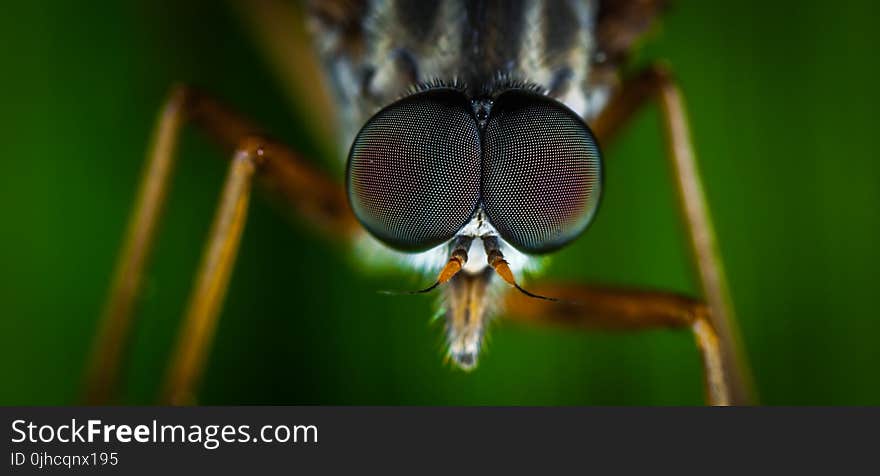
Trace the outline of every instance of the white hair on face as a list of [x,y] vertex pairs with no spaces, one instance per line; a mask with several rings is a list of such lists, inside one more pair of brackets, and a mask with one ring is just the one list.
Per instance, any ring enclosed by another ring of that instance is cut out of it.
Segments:
[[354,241],[354,251],[358,259],[370,270],[378,271],[399,270],[415,271],[421,275],[427,275],[437,272],[445,263],[449,257],[448,243],[444,243],[426,251],[415,253],[407,253],[390,248],[363,230]]
[[548,259],[526,255],[509,244],[498,235],[497,231],[485,217],[481,210],[478,210],[467,224],[449,241],[422,252],[410,253],[395,250],[384,244],[368,233],[362,232],[355,242],[354,250],[359,259],[372,270],[380,270],[401,269],[415,272],[427,277],[433,277],[440,271],[450,258],[450,243],[460,236],[473,237],[474,239],[468,251],[468,259],[462,270],[472,274],[480,272],[488,266],[487,255],[480,236],[494,236],[498,238],[501,250],[510,268],[516,275],[539,272]]

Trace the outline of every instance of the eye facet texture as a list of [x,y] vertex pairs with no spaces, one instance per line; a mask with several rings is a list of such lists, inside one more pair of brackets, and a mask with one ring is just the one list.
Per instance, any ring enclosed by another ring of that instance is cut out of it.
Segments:
[[491,222],[507,242],[526,253],[545,253],[563,246],[578,236],[589,224],[597,207],[601,191],[602,164],[598,145],[590,130],[577,115],[559,103],[543,96],[523,91],[509,91],[497,97],[484,133],[481,194],[484,209]]
[[416,94],[395,102],[372,117],[356,137],[349,154],[347,182],[350,203],[356,217],[370,233],[390,246],[407,251],[425,250],[447,241],[468,221],[475,211],[479,200],[481,155],[479,128],[472,116],[466,96],[456,90],[439,89]]

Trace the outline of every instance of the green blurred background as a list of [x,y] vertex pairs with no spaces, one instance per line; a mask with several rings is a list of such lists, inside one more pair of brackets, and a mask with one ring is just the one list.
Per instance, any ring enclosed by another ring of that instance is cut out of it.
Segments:
[[[877,160],[877,2],[714,2],[679,0],[634,60],[634,67],[660,57],[668,60],[681,79],[745,343],[762,404],[880,404],[880,321],[876,305],[880,249],[880,165]],[[0,404],[69,404],[77,401],[83,370],[130,206],[155,112],[172,82],[182,79],[203,86],[265,125],[272,134],[309,151],[316,146],[302,131],[309,112],[292,108],[233,10],[215,2],[109,1],[83,2],[11,2],[0,19],[0,135],[0,213]],[[431,321],[432,298],[382,296],[377,289],[409,288],[422,282],[403,274],[378,276],[362,274],[344,246],[330,244],[258,194],[252,205],[240,255],[201,392],[201,403],[438,404],[699,404],[702,400],[699,359],[689,332],[663,331],[634,334],[585,334],[501,324],[495,327],[478,370],[468,375],[441,363],[441,325]],[[650,108],[609,148],[604,208],[588,233],[554,258],[546,274],[554,278],[644,285],[690,293],[695,291],[667,171],[655,108]],[[186,133],[178,170],[141,305],[122,398],[125,403],[154,402],[226,168],[218,150],[199,134]]]

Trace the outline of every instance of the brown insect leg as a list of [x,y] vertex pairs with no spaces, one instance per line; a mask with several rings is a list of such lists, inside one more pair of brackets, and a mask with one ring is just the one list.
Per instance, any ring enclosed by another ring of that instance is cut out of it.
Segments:
[[158,220],[167,192],[169,179],[174,163],[174,151],[183,122],[184,92],[175,89],[162,109],[156,125],[136,201],[126,232],[126,236],[120,257],[117,262],[113,280],[100,322],[100,326],[87,372],[84,402],[90,404],[105,404],[113,401],[119,377],[121,363],[132,324],[131,315],[135,299],[141,284],[144,267],[150,253]]
[[721,258],[717,248],[715,233],[703,188],[690,135],[682,94],[668,71],[661,67],[655,66],[624,82],[618,93],[592,126],[594,131],[601,141],[609,141],[648,100],[655,98],[659,101],[668,157],[676,184],[682,216],[688,235],[691,252],[701,287],[710,311],[709,318],[718,335],[733,403],[747,404],[752,398],[751,380],[747,362],[741,350],[734,311],[731,302]]
[[245,222],[252,180],[257,164],[264,152],[258,147],[245,146],[237,151],[231,163],[210,235],[197,276],[196,285],[193,291],[166,380],[162,403],[178,405],[194,403],[196,386],[203,369],[210,343],[213,337],[221,304],[226,291]]
[[84,400],[91,405],[113,402],[132,324],[132,312],[152,246],[174,163],[174,154],[181,127],[188,122],[193,122],[230,150],[252,150],[257,143],[263,152],[255,172],[263,184],[322,231],[335,235],[346,235],[356,230],[356,223],[348,207],[344,189],[311,166],[287,147],[267,139],[262,139],[256,126],[211,98],[184,85],[173,89],[159,116],[132,216],[107,300],[87,373]]
[[587,329],[618,330],[635,330],[690,327],[694,333],[697,345],[701,353],[705,377],[706,401],[713,405],[729,405],[731,401],[726,379],[717,336],[709,319],[706,305],[694,299],[671,293],[596,286],[566,284],[568,285],[542,285],[536,292],[560,298],[559,302],[532,299],[517,293],[508,294],[505,304],[510,320],[532,324],[543,324]]

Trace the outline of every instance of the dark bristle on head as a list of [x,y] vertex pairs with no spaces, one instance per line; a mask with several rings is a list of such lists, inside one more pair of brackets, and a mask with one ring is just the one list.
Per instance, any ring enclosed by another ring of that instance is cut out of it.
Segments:
[[483,85],[478,93],[480,96],[493,97],[497,96],[506,91],[511,90],[522,90],[541,95],[547,95],[548,91],[543,87],[536,83],[511,76],[507,74],[499,73],[493,80]]
[[436,89],[452,89],[460,91],[473,98],[480,97],[493,98],[506,91],[513,90],[521,90],[541,95],[546,95],[550,92],[540,84],[518,78],[500,72],[489,82],[479,85],[470,85],[458,77],[449,79],[437,78],[419,82],[407,88],[401,98]]
[[455,89],[463,92],[467,90],[467,85],[460,78],[445,79],[437,78],[433,78],[426,81],[422,81],[412,85],[406,91],[403,96],[404,97],[419,93],[436,89]]

